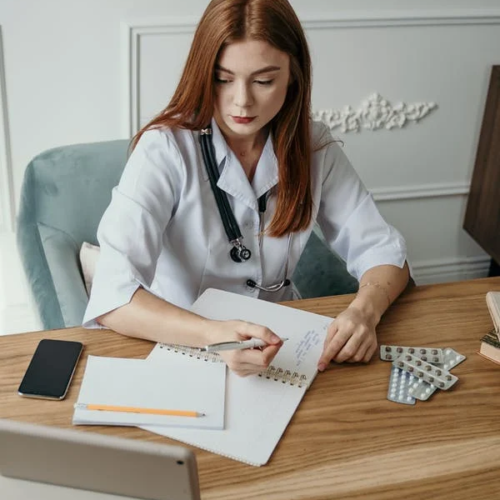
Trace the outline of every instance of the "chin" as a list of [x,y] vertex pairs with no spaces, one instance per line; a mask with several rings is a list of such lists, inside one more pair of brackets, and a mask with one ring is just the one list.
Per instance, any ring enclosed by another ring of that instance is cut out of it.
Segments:
[[249,135],[254,134],[261,130],[262,126],[258,123],[253,122],[250,124],[237,124],[233,122],[231,123],[226,122],[226,126],[235,134],[240,135]]

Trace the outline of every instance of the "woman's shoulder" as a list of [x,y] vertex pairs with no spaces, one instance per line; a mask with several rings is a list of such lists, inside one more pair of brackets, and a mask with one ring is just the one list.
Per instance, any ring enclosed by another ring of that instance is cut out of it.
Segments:
[[146,130],[140,138],[134,151],[139,157],[146,157],[160,164],[171,163],[177,164],[179,168],[188,168],[191,163],[192,152],[196,147],[197,142],[194,132],[188,129],[183,129],[175,127],[160,127]]
[[331,135],[329,128],[327,126],[323,121],[319,120],[315,120],[311,118],[310,120],[310,124],[311,138],[314,140],[320,140],[323,136],[328,135],[332,136]]
[[144,131],[138,143],[141,147],[154,146],[161,146],[169,148],[178,149],[184,142],[192,140],[193,134],[192,130],[183,129],[175,127],[158,127],[156,128],[152,128]]
[[329,148],[335,151],[341,150],[340,145],[343,142],[333,136],[330,129],[324,122],[311,119],[310,124],[310,129],[311,141],[312,147],[314,152],[318,152]]

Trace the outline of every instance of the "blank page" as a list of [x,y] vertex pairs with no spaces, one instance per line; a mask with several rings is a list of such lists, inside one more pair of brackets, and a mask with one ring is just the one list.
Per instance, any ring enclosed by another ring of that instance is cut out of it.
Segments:
[[160,363],[153,364],[143,360],[89,356],[77,403],[110,405],[158,409],[193,411],[204,413],[203,417],[190,417],[168,416],[80,409],[75,409],[73,420],[73,424],[119,425],[137,426],[142,425],[155,425],[192,428],[219,429],[224,428],[224,413],[226,366],[219,363],[192,363],[189,359],[176,355],[165,355]]

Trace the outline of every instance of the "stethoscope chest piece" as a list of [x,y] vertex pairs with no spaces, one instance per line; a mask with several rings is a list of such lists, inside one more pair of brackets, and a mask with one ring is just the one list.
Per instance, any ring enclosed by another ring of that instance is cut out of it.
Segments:
[[235,246],[230,250],[230,254],[231,258],[234,262],[243,262],[249,260],[251,256],[251,251],[245,247],[240,245],[241,246]]

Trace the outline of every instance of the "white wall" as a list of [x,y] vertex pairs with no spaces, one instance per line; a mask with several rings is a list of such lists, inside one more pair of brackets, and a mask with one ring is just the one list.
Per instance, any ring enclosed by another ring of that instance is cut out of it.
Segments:
[[[500,0],[419,0],[379,0],[375,8],[373,0],[291,0],[305,26],[315,62],[313,103],[315,110],[339,110],[350,104],[354,110],[375,91],[392,103],[434,102],[438,106],[418,123],[411,123],[402,129],[342,133],[338,128],[334,133],[345,141],[345,150],[369,188],[373,190],[382,212],[407,238],[417,277],[426,282],[486,275],[488,259],[461,228],[482,117],[491,65],[500,63]],[[4,73],[0,77],[0,230],[9,231],[10,207],[17,204],[25,165],[37,154],[46,149],[67,144],[123,138],[141,122],[165,105],[175,84],[194,25],[208,0],[43,0],[0,0],[0,25],[2,32]],[[139,93],[129,88],[128,78],[137,75],[141,85]],[[140,41],[138,51],[132,55],[126,43]],[[186,26],[175,35],[172,25]],[[131,119],[130,106],[137,110]]]

